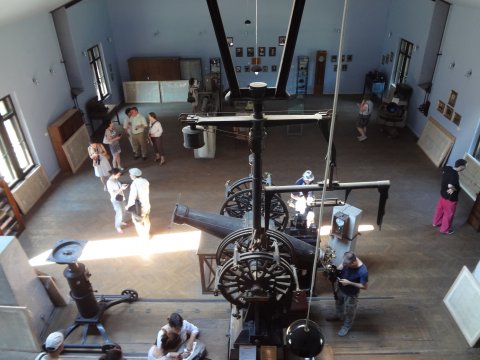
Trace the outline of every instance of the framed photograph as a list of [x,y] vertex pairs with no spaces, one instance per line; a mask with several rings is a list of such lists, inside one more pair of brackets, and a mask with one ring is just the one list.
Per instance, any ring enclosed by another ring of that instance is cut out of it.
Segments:
[[247,47],[247,57],[253,57],[254,55],[254,47]]
[[244,72],[250,72],[250,66],[249,65],[245,65],[244,68]]
[[458,95],[456,91],[451,90],[450,95],[448,101],[448,105],[452,107],[455,107],[455,105],[457,98]]
[[227,42],[230,48],[231,47],[234,45],[233,41],[233,37],[227,37]]
[[269,56],[274,57],[272,56],[276,56],[276,47],[269,47]]
[[338,67],[339,66],[335,64],[333,68],[333,71],[336,72],[337,72]]
[[453,120],[452,120],[455,125],[458,126],[460,125],[461,119],[461,115],[456,112],[455,112],[453,116]]
[[278,45],[280,46],[284,46],[286,42],[286,36],[279,36],[278,39]]
[[237,73],[240,73],[241,71],[241,66],[236,66],[235,69]]
[[353,55],[347,55],[347,62],[352,62],[353,58]]
[[331,57],[331,61],[332,63],[336,63],[337,61],[337,55],[332,55]]
[[445,109],[445,104],[444,102],[439,100],[437,104],[437,111],[441,113],[442,114],[444,113]]
[[263,73],[264,72],[268,72],[268,65],[264,65],[262,68]]
[[390,62],[393,63],[394,57],[394,53],[392,52],[390,52],[389,59]]
[[243,48],[241,47],[237,47],[236,50],[236,57],[243,57]]
[[342,55],[342,62],[345,62],[346,58],[346,56],[344,55]]
[[448,105],[445,108],[443,115],[449,120],[452,120],[453,112],[454,112],[452,107]]
[[386,54],[385,57],[385,64],[388,64],[389,62],[389,54]]
[[263,56],[261,57],[265,56],[265,47],[258,47],[258,56]]
[[342,64],[342,71],[347,71],[348,67],[348,65],[346,64]]
[[271,70],[272,72],[276,72],[277,70],[277,65],[271,65]]
[[382,55],[382,57],[381,64],[384,65],[385,64],[385,60],[386,56],[384,55]]

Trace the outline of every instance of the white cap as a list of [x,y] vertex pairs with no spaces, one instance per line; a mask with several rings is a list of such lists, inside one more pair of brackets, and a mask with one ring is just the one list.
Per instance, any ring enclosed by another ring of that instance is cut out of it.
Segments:
[[314,176],[311,170],[307,170],[303,173],[302,177],[304,181],[312,181],[314,180]]
[[135,177],[139,177],[142,176],[142,171],[140,169],[136,168],[133,168],[129,169],[129,174],[135,176]]
[[62,345],[64,341],[64,337],[62,333],[57,331],[50,334],[47,338],[45,342],[45,349],[48,351],[55,351]]

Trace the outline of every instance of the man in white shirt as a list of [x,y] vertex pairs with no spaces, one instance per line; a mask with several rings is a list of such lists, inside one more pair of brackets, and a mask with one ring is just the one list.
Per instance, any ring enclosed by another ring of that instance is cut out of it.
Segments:
[[132,146],[134,154],[134,158],[138,159],[140,155],[140,150],[143,160],[147,160],[147,148],[145,136],[144,129],[148,127],[145,117],[139,114],[137,107],[130,108],[129,116],[131,131],[132,142]]
[[129,140],[133,150],[132,134],[131,133],[131,123],[129,113],[130,115],[131,108],[129,107],[130,108],[126,108],[125,112],[126,116],[123,121],[123,127],[125,131],[125,132],[128,136]]
[[141,240],[150,240],[150,229],[151,225],[149,217],[151,207],[149,197],[149,181],[142,177],[142,171],[137,168],[131,168],[129,171],[130,178],[133,180],[130,186],[130,191],[128,201],[126,207],[128,209],[135,205],[135,201],[138,199],[141,205],[141,214],[136,214],[132,213],[132,220],[135,226],[138,235]]

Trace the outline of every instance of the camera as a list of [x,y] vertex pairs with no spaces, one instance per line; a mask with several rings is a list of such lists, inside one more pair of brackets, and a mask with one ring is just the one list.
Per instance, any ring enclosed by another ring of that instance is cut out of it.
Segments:
[[101,158],[99,157],[97,157],[95,161],[97,165],[100,165]]
[[341,270],[338,270],[336,266],[335,265],[331,265],[327,270],[327,277],[329,281],[333,282],[337,280],[337,279],[341,277]]

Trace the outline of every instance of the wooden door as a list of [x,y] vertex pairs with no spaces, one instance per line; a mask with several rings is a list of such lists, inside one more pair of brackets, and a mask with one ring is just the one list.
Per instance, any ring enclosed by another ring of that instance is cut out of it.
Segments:
[[318,96],[319,96],[323,95],[324,85],[325,71],[327,55],[327,52],[323,50],[319,50],[316,54],[315,71],[314,90],[313,95]]

